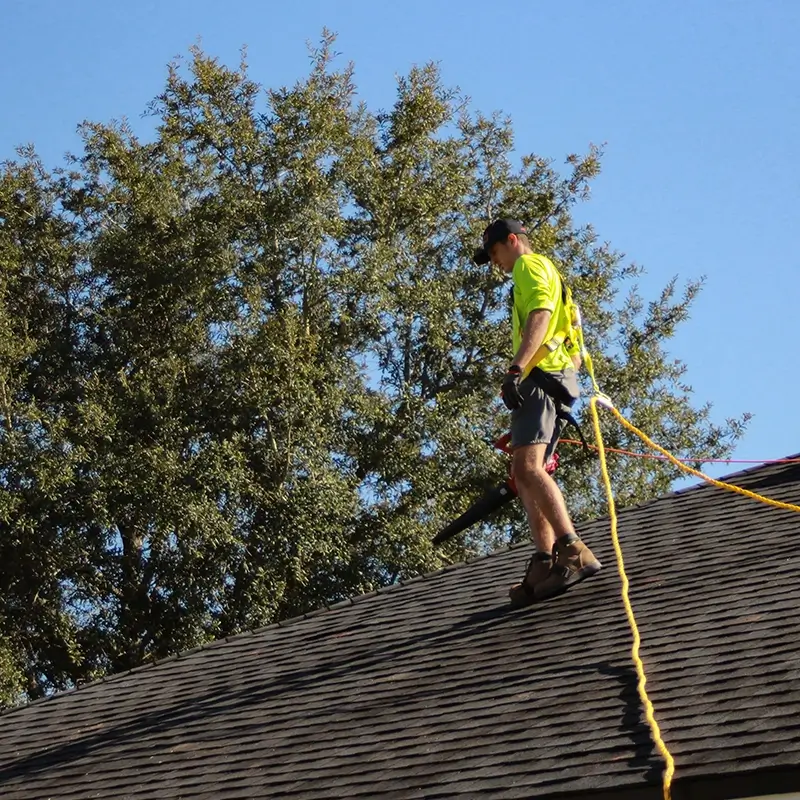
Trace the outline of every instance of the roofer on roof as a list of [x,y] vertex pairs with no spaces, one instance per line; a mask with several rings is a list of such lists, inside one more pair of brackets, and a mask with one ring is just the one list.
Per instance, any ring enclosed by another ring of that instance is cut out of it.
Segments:
[[562,493],[554,480],[545,470],[545,463],[554,451],[564,424],[564,416],[579,397],[576,369],[581,360],[568,352],[569,341],[557,334],[570,326],[565,307],[568,298],[559,273],[549,259],[532,251],[525,227],[514,219],[497,219],[483,233],[483,246],[475,251],[474,260],[477,265],[492,263],[513,279],[512,336],[514,355],[502,385],[502,398],[511,415],[512,475],[527,515],[536,552],[531,559],[521,583],[512,586],[508,593],[513,605],[522,605],[554,596],[601,570],[601,565],[574,530]]

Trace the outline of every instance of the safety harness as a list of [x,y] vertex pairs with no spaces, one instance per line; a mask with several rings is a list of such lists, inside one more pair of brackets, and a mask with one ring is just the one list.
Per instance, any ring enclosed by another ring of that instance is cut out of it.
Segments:
[[[571,412],[571,408],[577,399],[561,381],[551,373],[534,366],[562,345],[573,360],[584,352],[580,308],[574,300],[570,288],[556,268],[561,286],[562,307],[559,312],[560,317],[557,329],[553,336],[539,347],[531,361],[534,365],[527,376],[554,402],[557,422],[562,427],[573,425],[584,448],[588,452],[589,447],[579,423]],[[512,290],[512,313],[515,313],[513,306],[513,287]]]
[[589,447],[579,423],[571,412],[571,407],[576,400],[562,383],[550,373],[544,371],[535,366],[530,372],[528,377],[553,401],[556,411],[556,424],[561,423],[561,429],[571,424],[575,429],[584,449],[588,452]]

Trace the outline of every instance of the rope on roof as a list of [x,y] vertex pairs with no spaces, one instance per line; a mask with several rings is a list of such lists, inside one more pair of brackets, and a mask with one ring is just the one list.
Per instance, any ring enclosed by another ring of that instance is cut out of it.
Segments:
[[[614,454],[647,459],[668,460],[679,461],[683,463],[714,463],[737,464],[800,464],[800,458],[764,459],[729,459],[698,457],[694,458],[678,458],[667,455],[658,455],[647,453],[641,453],[619,448],[605,448],[605,452]],[[567,438],[559,438],[559,444],[563,443],[583,446],[583,443],[578,440]],[[589,449],[598,450],[598,446],[589,444]]]
[[[599,390],[592,376],[595,393],[590,400],[590,404],[602,475],[608,501],[612,540],[615,551],[622,584],[622,599],[633,635],[632,657],[635,664],[638,678],[637,688],[645,710],[645,715],[652,732],[653,739],[666,764],[663,776],[663,786],[664,800],[671,800],[671,784],[675,769],[674,759],[662,737],[653,706],[646,691],[646,676],[643,662],[640,656],[641,639],[629,595],[629,582],[625,570],[623,556],[618,537],[618,523],[613,494],[606,459],[606,449],[603,441],[597,406],[601,405],[608,409],[626,429],[635,434],[649,447],[683,471],[698,477],[719,488],[730,491],[777,508],[800,512],[800,506],[771,499],[734,485],[717,480],[689,466],[655,443],[645,434],[625,418],[614,406],[611,400]],[[778,463],[798,463],[799,459],[781,459]],[[614,451],[632,455],[648,455],[633,453],[629,451]]]

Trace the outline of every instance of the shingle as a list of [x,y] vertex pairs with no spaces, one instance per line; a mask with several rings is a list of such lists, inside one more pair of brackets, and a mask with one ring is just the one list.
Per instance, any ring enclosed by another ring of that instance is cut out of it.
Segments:
[[[547,798],[580,792],[612,794],[660,784],[663,765],[644,722],[631,655],[632,637],[622,604],[607,519],[583,526],[582,534],[606,564],[601,574],[566,595],[538,607],[514,611],[507,607],[506,590],[524,569],[530,548],[515,547],[227,640],[0,716],[0,783],[2,798],[280,798]],[[800,575],[789,543],[800,535],[800,517],[708,486],[683,491],[622,512],[619,528],[650,694],[663,735],[677,762],[676,784],[717,776],[800,767]],[[735,475],[738,484],[788,502],[800,503],[800,466],[775,464]]]

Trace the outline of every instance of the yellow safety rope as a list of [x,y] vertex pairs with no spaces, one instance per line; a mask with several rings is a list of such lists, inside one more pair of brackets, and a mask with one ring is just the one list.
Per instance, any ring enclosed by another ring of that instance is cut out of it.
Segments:
[[615,408],[613,403],[600,389],[595,377],[592,359],[584,344],[580,312],[576,309],[577,318],[575,324],[580,355],[589,375],[594,393],[590,400],[590,405],[602,476],[608,501],[612,540],[622,583],[622,599],[633,637],[632,656],[638,676],[637,688],[654,741],[665,762],[663,777],[663,800],[671,800],[671,786],[676,764],[661,735],[660,728],[656,719],[654,707],[646,691],[646,677],[644,664],[640,656],[641,638],[629,596],[629,582],[625,569],[623,556],[618,536],[618,522],[597,408],[598,403],[608,408],[623,426],[640,437],[645,444],[665,456],[676,466],[685,472],[701,478],[711,484],[778,508],[800,512],[800,506],[771,499],[737,486],[716,480],[707,475],[684,464],[670,453],[655,443],[645,434],[630,422]]
[[775,500],[758,494],[738,486],[714,479],[702,472],[694,469],[683,463],[666,450],[655,443],[645,434],[626,419],[612,404],[600,399],[601,404],[606,405],[623,426],[640,437],[648,446],[662,454],[675,465],[686,472],[700,478],[717,487],[724,489],[777,508],[800,512],[800,506]]
[[651,729],[653,739],[665,762],[663,778],[663,790],[664,800],[671,800],[671,784],[675,769],[674,759],[663,740],[653,707],[646,690],[646,676],[643,662],[640,656],[641,639],[629,595],[629,582],[625,570],[623,556],[618,536],[618,524],[612,488],[606,460],[605,448],[597,410],[597,404],[607,407],[624,427],[638,436],[651,448],[662,454],[683,471],[698,477],[717,487],[730,491],[777,508],[800,512],[800,506],[775,500],[725,482],[716,480],[707,475],[684,464],[665,449],[656,444],[643,432],[627,420],[614,406],[610,399],[600,392],[594,377],[590,358],[587,362],[595,394],[589,399],[602,476],[608,501],[611,529],[611,536],[617,559],[618,569],[622,583],[622,598],[633,637],[632,657],[636,668],[638,679],[637,687],[645,712],[646,719]]
[[590,404],[602,475],[607,495],[611,525],[611,536],[617,559],[618,569],[622,583],[622,599],[633,636],[632,656],[638,677],[637,687],[645,712],[646,719],[651,729],[653,739],[666,764],[663,779],[664,800],[670,800],[671,796],[670,788],[675,768],[674,760],[661,735],[660,728],[655,718],[655,712],[646,690],[646,676],[643,662],[639,654],[641,641],[637,624],[629,596],[629,581],[625,570],[623,556],[618,536],[618,525],[612,488],[606,460],[605,450],[596,406],[599,399],[596,394],[590,399]]
[[632,656],[638,677],[637,688],[654,741],[665,762],[665,769],[663,775],[663,790],[664,800],[671,800],[671,784],[675,769],[674,759],[662,738],[659,725],[655,717],[655,710],[646,690],[646,677],[644,664],[640,656],[641,638],[629,595],[629,580],[625,571],[624,560],[618,536],[618,524],[612,487],[607,465],[605,450],[597,409],[598,402],[616,412],[610,399],[601,392],[595,377],[592,359],[584,343],[579,311],[576,328],[580,355],[589,375],[594,393],[590,400],[590,405],[602,476],[606,492],[611,526],[611,535],[622,585],[621,595],[633,637]]

